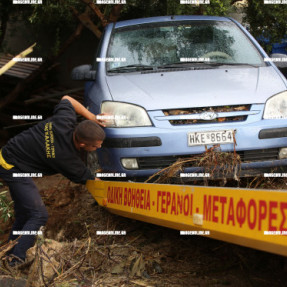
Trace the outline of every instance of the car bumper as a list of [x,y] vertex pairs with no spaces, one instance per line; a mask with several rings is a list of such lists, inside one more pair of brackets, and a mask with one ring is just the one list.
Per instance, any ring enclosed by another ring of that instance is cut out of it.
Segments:
[[[264,155],[264,151],[268,152],[271,150],[276,153],[270,158],[259,155],[258,159],[254,158],[241,164],[241,170],[248,170],[270,169],[287,165],[287,159],[279,159],[278,155],[281,148],[287,147],[287,127],[285,120],[262,120],[255,122],[245,122],[226,124],[217,124],[190,126],[178,126],[170,128],[147,127],[133,128],[106,128],[107,138],[104,146],[99,152],[99,160],[103,171],[126,173],[127,177],[141,177],[150,176],[162,168],[161,161],[168,157],[184,157],[204,153],[206,149],[213,146],[209,145],[188,146],[187,141],[187,134],[190,132],[198,132],[224,130],[231,129],[235,130],[236,145],[231,143],[227,144],[222,144],[220,148],[222,152],[233,152],[235,148],[238,153],[246,153],[254,151],[263,151],[262,155]],[[149,159],[155,158],[155,164],[137,169],[125,169],[120,160],[124,158]],[[203,168],[193,167],[185,168],[185,172],[202,172]],[[278,153],[274,149],[278,149]]]

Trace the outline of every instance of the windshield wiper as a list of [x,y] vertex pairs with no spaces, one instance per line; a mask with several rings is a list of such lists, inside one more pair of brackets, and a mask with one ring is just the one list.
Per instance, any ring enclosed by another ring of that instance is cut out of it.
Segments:
[[230,65],[235,66],[246,65],[258,68],[258,66],[246,63],[226,63],[222,62],[204,61],[192,61],[188,62],[177,62],[164,65],[156,67],[159,69],[170,68],[179,68],[185,66],[189,66],[189,67],[193,65],[198,66],[198,64],[210,66],[217,66]]
[[158,69],[171,68],[176,68],[181,67],[185,65],[196,64],[204,64],[208,62],[202,61],[193,61],[187,62],[181,61],[183,62],[177,62],[166,64],[165,65],[157,66]]
[[258,68],[259,66],[253,64],[245,63],[225,63],[223,62],[219,63],[213,62],[214,64],[220,66],[224,65],[239,66],[243,66],[241,65],[245,66],[244,65],[253,67]]
[[129,72],[135,70],[135,71],[148,70],[154,70],[155,67],[149,65],[133,64],[135,65],[130,65],[118,67],[108,70],[108,72],[115,73],[125,72]]

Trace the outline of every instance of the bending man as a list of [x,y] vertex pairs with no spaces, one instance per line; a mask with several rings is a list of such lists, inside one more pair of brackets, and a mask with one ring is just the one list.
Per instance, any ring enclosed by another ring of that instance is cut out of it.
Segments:
[[[40,227],[46,224],[48,217],[48,213],[37,188],[31,177],[22,177],[24,173],[41,173],[44,175],[49,175],[60,173],[75,183],[85,184],[88,179],[96,179],[85,165],[81,158],[81,151],[94,151],[100,147],[105,137],[104,130],[99,126],[104,124],[97,120],[95,115],[90,112],[76,100],[68,96],[64,96],[58,105],[56,106],[52,117],[39,123],[9,140],[7,144],[3,147],[0,153],[0,177],[8,184],[11,196],[14,202],[15,216],[15,220],[8,240],[13,240],[17,238],[19,231],[26,231],[31,234],[39,230]],[[11,250],[8,263],[13,266],[25,260],[26,252],[34,243],[35,235],[22,235],[15,247]],[[77,113],[87,119],[77,125]]]

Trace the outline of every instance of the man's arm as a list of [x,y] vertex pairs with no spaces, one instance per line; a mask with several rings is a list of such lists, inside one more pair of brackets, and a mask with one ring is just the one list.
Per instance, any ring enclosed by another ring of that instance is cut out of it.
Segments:
[[96,115],[95,115],[89,111],[80,103],[78,101],[67,95],[66,95],[62,97],[62,100],[66,99],[71,103],[75,110],[77,114],[78,114],[89,120],[95,121],[95,122],[104,127],[105,127],[104,122],[104,120],[100,120],[96,118]]

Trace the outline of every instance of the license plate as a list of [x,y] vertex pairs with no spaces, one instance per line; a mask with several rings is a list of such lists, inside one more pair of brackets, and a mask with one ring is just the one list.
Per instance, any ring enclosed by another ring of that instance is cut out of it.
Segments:
[[223,130],[219,131],[214,131],[198,132],[194,132],[188,133],[188,146],[204,145],[223,144],[234,143],[234,140],[233,136],[234,130]]

